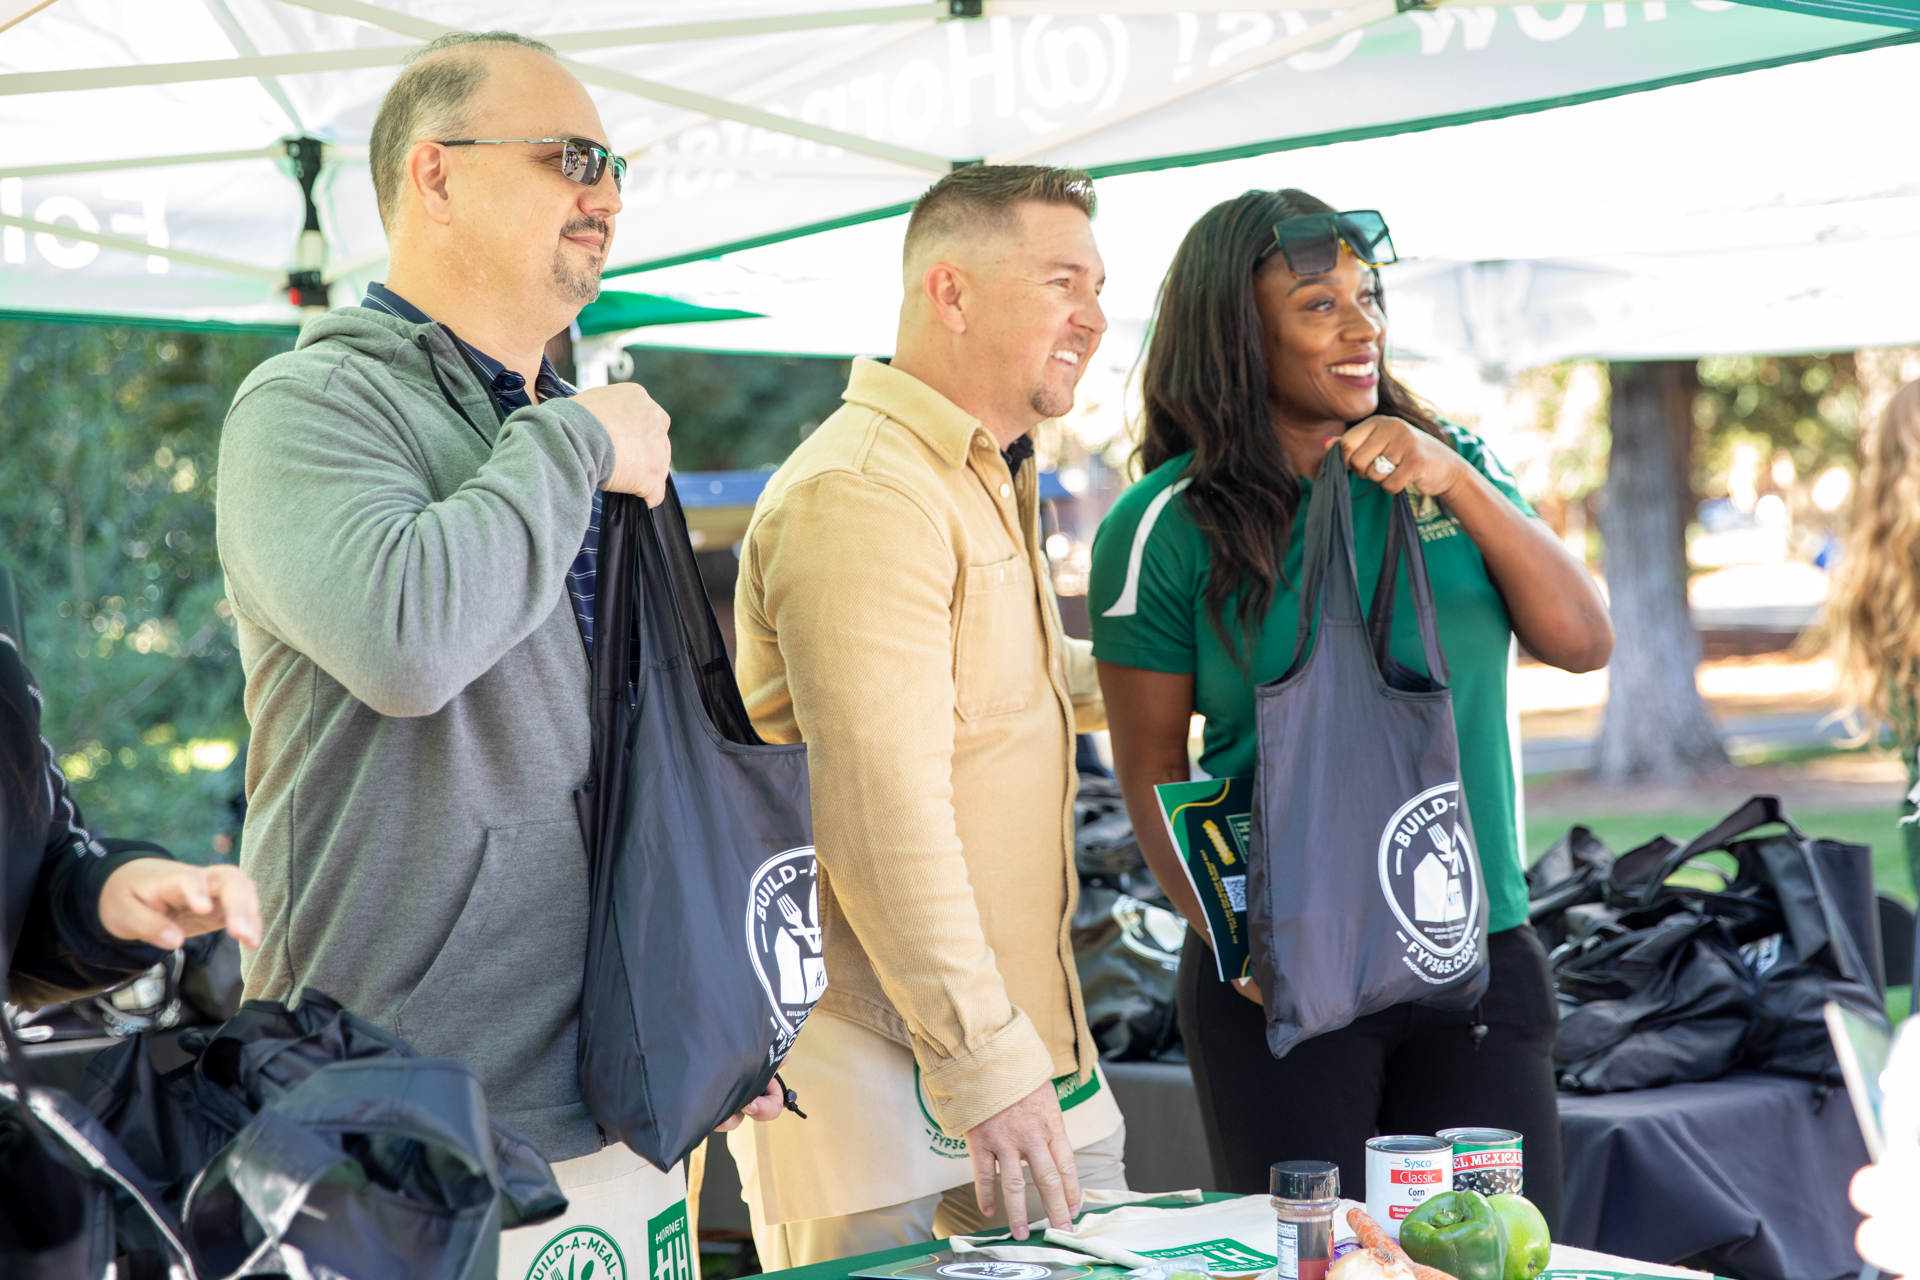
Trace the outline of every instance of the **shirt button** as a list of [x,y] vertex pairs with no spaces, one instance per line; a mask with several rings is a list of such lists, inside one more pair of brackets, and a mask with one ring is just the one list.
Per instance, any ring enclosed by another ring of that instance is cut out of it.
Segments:
[[1011,486],[1006,483],[1002,483],[999,490],[1000,494],[1003,498],[1010,496],[1012,491]]

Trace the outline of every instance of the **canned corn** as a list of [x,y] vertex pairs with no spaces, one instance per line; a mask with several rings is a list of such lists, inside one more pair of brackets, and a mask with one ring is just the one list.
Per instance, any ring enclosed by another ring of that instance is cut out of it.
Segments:
[[1367,1212],[1387,1233],[1397,1239],[1404,1219],[1429,1198],[1452,1189],[1452,1144],[1436,1137],[1396,1135],[1376,1137],[1366,1142],[1366,1182]]

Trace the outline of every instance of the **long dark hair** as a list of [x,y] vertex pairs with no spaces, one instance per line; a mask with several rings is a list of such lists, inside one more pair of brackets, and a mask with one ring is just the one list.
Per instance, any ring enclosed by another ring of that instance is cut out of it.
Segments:
[[[1189,450],[1187,508],[1210,545],[1210,565],[1205,596],[1209,620],[1230,652],[1238,652],[1225,624],[1229,605],[1238,596],[1235,614],[1249,644],[1243,661],[1250,662],[1256,633],[1280,581],[1302,489],[1274,431],[1269,412],[1269,370],[1254,290],[1255,261],[1273,239],[1273,225],[1286,218],[1335,210],[1302,190],[1248,191],[1207,211],[1186,234],[1162,286],[1143,364],[1144,422],[1137,454],[1144,475]],[[1381,361],[1377,413],[1399,417],[1444,440],[1437,424],[1407,389],[1390,375]]]
[[44,761],[41,750],[38,708],[32,703],[24,661],[8,639],[0,642],[0,860],[4,860],[6,843],[28,836],[46,823]]

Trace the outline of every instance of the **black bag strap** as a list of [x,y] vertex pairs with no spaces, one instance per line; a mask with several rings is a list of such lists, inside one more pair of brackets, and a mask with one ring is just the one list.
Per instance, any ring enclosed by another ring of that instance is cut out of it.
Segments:
[[603,495],[599,534],[590,689],[590,719],[591,769],[582,791],[576,794],[585,848],[589,855],[590,891],[598,871],[598,860],[592,855],[602,844],[601,834],[623,812],[626,774],[620,766],[633,712],[633,689],[638,651],[633,574],[629,568],[639,527],[648,522],[644,501],[633,495],[606,491]]
[[[1712,828],[1667,854],[1646,880],[1634,886],[1628,897],[1641,905],[1650,905],[1670,877],[1694,858],[1724,848],[1738,838],[1762,827],[1772,825],[1782,825],[1804,849],[1808,840],[1786,815],[1777,797],[1756,794]],[[1623,868],[1616,862],[1616,873],[1633,869],[1632,865]]]
[[1370,636],[1377,664],[1383,673],[1388,669],[1398,573],[1403,557],[1429,677],[1441,685],[1450,683],[1449,670],[1437,635],[1437,617],[1424,558],[1423,545],[1408,496],[1403,492],[1392,497],[1388,533],[1382,566],[1367,617]]
[[717,622],[705,594],[677,491],[669,478],[664,499],[639,524],[632,591],[636,606],[641,661],[665,667],[684,659],[714,729],[727,740],[742,745],[764,745],[748,717]]

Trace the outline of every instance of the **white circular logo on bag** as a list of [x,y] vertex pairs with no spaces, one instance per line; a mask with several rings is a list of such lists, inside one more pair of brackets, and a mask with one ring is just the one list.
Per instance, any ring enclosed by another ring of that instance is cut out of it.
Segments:
[[811,1009],[827,986],[814,847],[806,846],[784,851],[761,866],[751,878],[746,924],[748,946],[757,976],[771,1004],[776,1040],[769,1062],[784,1056]]
[[545,1245],[527,1271],[526,1280],[628,1280],[624,1256],[610,1235],[596,1227],[581,1224],[561,1232]]
[[1383,893],[1401,927],[1406,947],[1401,959],[1425,981],[1444,985],[1479,962],[1478,923],[1481,891],[1480,872],[1461,805],[1459,783],[1450,782],[1426,790],[1404,804],[1385,827],[1379,844],[1379,875]]
[[944,1264],[936,1268],[939,1275],[960,1280],[1042,1280],[1051,1274],[1051,1269],[1042,1265],[1014,1262],[982,1261]]

